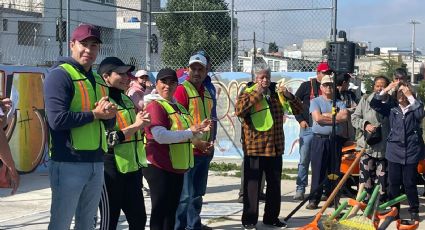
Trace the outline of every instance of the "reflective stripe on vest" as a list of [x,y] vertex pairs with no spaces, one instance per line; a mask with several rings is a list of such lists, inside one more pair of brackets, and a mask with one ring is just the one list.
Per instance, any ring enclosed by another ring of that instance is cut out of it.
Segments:
[[[138,130],[135,134],[127,138],[122,142],[114,146],[114,152],[115,160],[118,171],[122,173],[133,172],[138,170],[142,167],[147,167],[147,162],[146,157],[145,146],[141,130]],[[136,113],[134,105],[130,98],[122,93],[121,96],[124,106],[117,103],[110,97],[111,102],[116,104],[118,109],[114,130],[119,131],[125,128],[134,123],[136,117]]]
[[[194,163],[194,159],[193,150],[192,144],[190,140],[188,140],[178,143],[169,144],[169,148],[170,152],[169,151],[170,160],[174,169],[178,169],[183,170],[193,167]],[[171,129],[169,129],[173,131],[180,130],[185,130],[189,128],[192,124],[192,120],[189,114],[185,108],[181,105],[177,103],[176,104],[180,111],[180,113],[176,112],[174,108],[170,105],[168,101],[164,100],[156,100],[165,110],[167,113],[171,122]]]
[[[97,74],[93,72],[96,82],[94,90],[92,84],[85,75],[73,67],[72,65],[66,63],[59,66],[69,74],[74,86],[74,95],[71,102],[70,111],[75,112],[89,112],[95,108],[95,103],[105,96],[108,96],[109,91],[101,77]],[[107,150],[107,146],[104,123],[100,120],[95,120],[82,126],[71,129],[71,139],[72,147],[76,150],[97,150],[100,146],[105,153]]]
[[[271,129],[273,125],[273,119],[269,105],[265,98],[263,97],[262,99],[251,107],[250,111],[250,115],[252,123],[254,127],[257,131],[266,131]],[[254,85],[245,89],[245,92],[250,93],[252,93],[256,87],[256,83]]]
[[[188,95],[189,101],[189,112],[193,119],[194,124],[201,124],[201,122],[205,119],[211,119],[211,114],[213,103],[212,97],[211,96],[208,90],[204,87],[204,100],[202,100],[202,98],[199,94],[195,87],[188,81],[187,80],[182,83]],[[207,141],[209,141],[210,135],[210,131],[206,132],[202,135],[202,140]]]

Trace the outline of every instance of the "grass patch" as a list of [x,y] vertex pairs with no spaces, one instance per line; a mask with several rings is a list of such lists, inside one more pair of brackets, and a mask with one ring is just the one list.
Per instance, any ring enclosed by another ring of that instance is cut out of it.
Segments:
[[291,176],[284,173],[281,174],[281,179],[284,180],[296,180],[297,178],[297,176]]
[[231,163],[217,162],[211,162],[210,165],[209,170],[214,171],[218,171],[222,172],[225,171],[240,170],[241,166],[235,163]]
[[214,223],[222,222],[225,221],[230,220],[234,220],[234,219],[224,216],[222,217],[212,218],[207,221],[207,225]]
[[289,174],[298,174],[298,169],[296,168],[283,168],[282,171],[282,173]]

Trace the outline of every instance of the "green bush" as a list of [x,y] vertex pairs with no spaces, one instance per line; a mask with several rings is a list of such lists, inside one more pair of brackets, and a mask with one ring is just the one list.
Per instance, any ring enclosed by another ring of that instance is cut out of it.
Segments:
[[240,170],[241,166],[235,163],[231,163],[217,162],[211,162],[210,165],[209,170],[214,171],[225,171]]

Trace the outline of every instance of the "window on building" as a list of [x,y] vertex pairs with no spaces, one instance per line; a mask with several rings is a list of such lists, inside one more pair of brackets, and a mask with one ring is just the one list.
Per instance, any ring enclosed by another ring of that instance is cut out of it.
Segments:
[[275,72],[279,71],[280,65],[280,61],[274,61],[274,63],[273,67],[274,71],[277,71]]
[[106,4],[115,4],[115,0],[104,0]]
[[40,46],[41,44],[40,33],[41,35],[41,24],[39,23],[30,22],[26,21],[18,21],[18,45],[31,46]]
[[241,70],[242,70],[244,66],[243,67],[244,60],[242,59],[238,59],[238,69]]
[[269,68],[273,71],[273,60],[268,60],[267,64]]
[[8,19],[3,19],[2,21],[2,25],[3,31],[8,31]]

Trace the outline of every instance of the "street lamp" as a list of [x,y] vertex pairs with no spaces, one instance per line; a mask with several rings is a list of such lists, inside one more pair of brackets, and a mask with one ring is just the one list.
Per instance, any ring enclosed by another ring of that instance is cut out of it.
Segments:
[[420,24],[420,22],[412,19],[409,23],[410,25],[411,23],[413,27],[412,36],[412,63],[411,80],[412,85],[414,82],[414,74],[415,58],[415,28],[416,24]]

